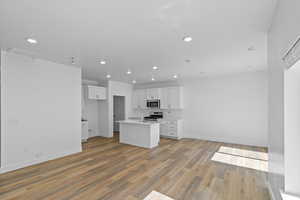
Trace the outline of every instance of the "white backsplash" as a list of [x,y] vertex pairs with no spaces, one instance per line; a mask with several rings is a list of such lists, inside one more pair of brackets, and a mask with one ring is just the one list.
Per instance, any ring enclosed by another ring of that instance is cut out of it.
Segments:
[[143,117],[148,116],[154,112],[163,112],[163,119],[172,120],[182,119],[182,110],[175,110],[169,109],[171,110],[165,109],[135,109],[133,112],[133,116],[131,117],[138,117],[142,119]]

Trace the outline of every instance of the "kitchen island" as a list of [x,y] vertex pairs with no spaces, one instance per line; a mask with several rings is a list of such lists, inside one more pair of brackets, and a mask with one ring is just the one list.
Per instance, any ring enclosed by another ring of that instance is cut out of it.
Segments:
[[148,148],[153,148],[157,146],[158,146],[160,138],[159,123],[157,122],[144,121],[136,120],[126,120],[118,122],[120,123],[120,143],[128,144],[141,147]]

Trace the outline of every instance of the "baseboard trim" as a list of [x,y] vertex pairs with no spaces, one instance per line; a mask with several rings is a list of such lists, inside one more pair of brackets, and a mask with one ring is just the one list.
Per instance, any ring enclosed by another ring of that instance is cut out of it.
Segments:
[[219,138],[202,135],[201,137],[195,137],[188,134],[186,136],[185,134],[182,138],[192,139],[196,139],[208,141],[217,142],[233,144],[238,144],[242,145],[253,146],[267,148],[268,146],[267,144],[263,144],[252,142],[248,142],[250,141],[246,142],[236,141],[224,138]]
[[59,153],[51,155],[37,159],[29,161],[30,162],[25,162],[11,165],[5,166],[1,168],[0,169],[0,174],[1,174],[12,171],[23,168],[38,164],[52,160],[67,156],[78,153],[82,152],[82,151],[81,147],[80,149],[66,151],[62,153]]
[[281,192],[282,200],[300,200],[300,197],[298,196],[297,196],[283,192]]
[[165,138],[170,139],[179,140],[183,138],[180,138],[172,136],[160,135],[161,138]]
[[268,181],[267,185],[268,189],[271,199],[272,200],[300,200],[300,197],[298,196],[294,196],[296,195],[286,193],[281,190],[280,191],[279,193],[281,194],[277,197],[279,198],[276,198],[273,190],[270,183]]
[[104,134],[100,132],[98,136],[108,138],[112,138],[113,136],[113,134],[108,136],[107,134]]

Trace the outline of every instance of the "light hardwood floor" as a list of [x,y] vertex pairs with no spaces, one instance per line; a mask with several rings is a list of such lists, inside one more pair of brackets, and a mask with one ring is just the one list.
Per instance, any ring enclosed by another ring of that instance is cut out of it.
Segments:
[[109,139],[97,137],[90,139],[82,147],[84,152],[0,175],[0,200],[17,199],[33,200],[37,199],[58,200],[101,199],[122,200],[141,200],[154,190],[177,200],[251,200],[270,200],[266,184],[266,173],[250,169],[215,162],[211,160],[214,153],[222,146],[234,147],[259,151],[266,151],[265,149],[197,140],[185,139],[179,141],[167,139],[162,139],[158,148],[150,150],[118,143],[118,138]]

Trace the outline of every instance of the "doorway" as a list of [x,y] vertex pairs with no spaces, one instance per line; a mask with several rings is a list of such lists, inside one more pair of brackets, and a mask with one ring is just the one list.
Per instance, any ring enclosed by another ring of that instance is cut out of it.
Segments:
[[113,96],[113,129],[114,135],[118,134],[120,130],[119,129],[119,121],[124,120],[125,120],[125,96]]

